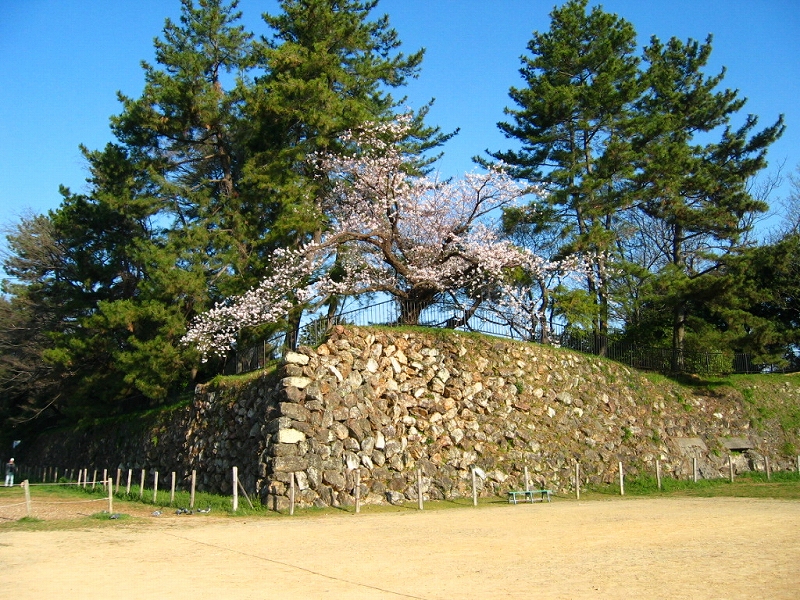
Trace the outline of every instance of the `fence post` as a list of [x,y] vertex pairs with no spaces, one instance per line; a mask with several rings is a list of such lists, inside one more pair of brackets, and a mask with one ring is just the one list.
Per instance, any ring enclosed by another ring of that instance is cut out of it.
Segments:
[[[475,468],[473,467],[471,468],[472,482],[472,490],[473,506],[477,506],[477,494],[476,479],[476,475]],[[800,456],[799,459],[800,461]]]
[[158,480],[159,476],[159,472],[156,470],[154,473],[153,495],[153,504],[156,504],[157,500]]
[[576,499],[580,501],[580,463],[576,460],[575,469],[575,479]]
[[171,474],[171,486],[170,501],[170,505],[174,504],[175,491],[176,483],[176,473],[173,471]]
[[618,465],[619,471],[619,479],[620,491],[620,495],[624,495],[624,477],[623,466],[622,461],[619,461]]
[[117,468],[116,480],[115,493],[119,493],[120,482],[121,476],[121,468]]
[[417,472],[418,494],[418,506],[419,510],[424,510],[424,504],[422,486],[422,470],[418,468]]
[[139,493],[140,501],[143,497],[143,493],[146,474],[146,469],[142,468],[141,472],[140,487],[140,495]]
[[525,491],[528,492],[530,491],[529,474],[528,468],[525,464],[524,469]]
[[132,470],[130,467],[128,470],[126,492],[127,495],[130,495],[131,485],[132,474]]
[[31,502],[29,483],[29,480],[26,479],[23,483],[24,492],[26,505],[27,515],[28,517],[32,517]]
[[109,515],[113,514],[113,490],[112,481],[110,477],[107,482],[108,484],[108,509]]
[[108,469],[103,469],[103,473],[102,480],[103,489],[105,490],[105,486],[107,485],[107,481],[109,480],[108,475]]
[[233,496],[232,497],[232,509],[235,513],[238,509],[238,467],[233,465],[232,470]]
[[729,454],[728,458],[729,468],[729,477],[730,483],[734,483],[734,470],[732,460],[732,455]]
[[355,510],[356,514],[360,513],[360,468],[355,469]]
[[190,509],[194,508],[195,499],[196,477],[196,470],[192,469],[191,479],[190,502]]
[[770,481],[771,478],[770,465],[768,456],[765,455],[764,459],[765,461],[765,469],[766,473],[767,481]]
[[693,456],[692,461],[693,477],[693,481],[695,484],[698,480],[697,463],[697,458]]
[[656,459],[655,463],[656,469],[657,485],[658,491],[661,491],[662,487],[662,480],[661,475],[660,460]]
[[93,492],[96,486],[97,472],[97,468],[93,469],[92,488],[91,488]]

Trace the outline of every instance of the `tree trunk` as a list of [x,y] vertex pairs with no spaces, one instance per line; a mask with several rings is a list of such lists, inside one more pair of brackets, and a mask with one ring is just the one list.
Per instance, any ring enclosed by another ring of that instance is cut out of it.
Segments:
[[406,296],[397,298],[399,305],[400,312],[398,324],[403,325],[418,325],[421,314],[425,309],[432,305],[436,297],[436,292],[433,290],[411,290]]
[[[687,306],[685,301],[680,297],[673,308],[673,324],[672,347],[671,368],[673,372],[678,373],[684,371],[684,346],[685,330],[687,315]],[[676,224],[673,228],[672,253],[672,262],[679,268],[681,273],[686,273],[686,262],[684,254],[684,228]]]
[[681,372],[685,369],[684,358],[684,348],[685,326],[687,314],[686,312],[685,303],[681,302],[673,310],[673,326],[672,347],[671,370],[676,373]]

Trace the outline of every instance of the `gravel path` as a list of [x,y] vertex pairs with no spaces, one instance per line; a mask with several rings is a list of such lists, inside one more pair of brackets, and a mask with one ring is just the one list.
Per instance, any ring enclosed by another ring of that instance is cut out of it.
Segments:
[[182,600],[337,598],[359,599],[546,598],[772,598],[797,598],[800,591],[800,502],[744,499],[625,499],[491,507],[393,513],[269,519],[178,517],[166,514],[143,523],[121,522],[116,528],[37,532],[9,531],[0,533],[0,570],[4,574],[0,597],[18,599],[95,597],[108,599],[140,597]]

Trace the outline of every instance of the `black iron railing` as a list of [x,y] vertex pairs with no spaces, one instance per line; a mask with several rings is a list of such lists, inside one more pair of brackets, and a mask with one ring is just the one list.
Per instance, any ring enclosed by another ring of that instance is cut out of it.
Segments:
[[[503,338],[537,342],[590,354],[601,355],[637,369],[668,373],[677,371],[710,375],[774,372],[780,370],[771,365],[753,363],[749,354],[713,351],[683,351],[676,355],[671,348],[646,347],[558,323],[521,323],[518,316],[493,305],[483,305],[473,310],[455,302],[440,302],[419,308],[418,326],[477,332]],[[390,326],[403,324],[398,302],[387,300],[331,315],[314,315],[301,324],[297,338],[299,344],[315,346],[323,341],[331,328],[337,325],[371,326],[375,325]],[[285,333],[279,333],[258,344],[241,349],[231,354],[225,365],[225,373],[243,373],[263,368],[268,363],[281,357],[287,349]]]

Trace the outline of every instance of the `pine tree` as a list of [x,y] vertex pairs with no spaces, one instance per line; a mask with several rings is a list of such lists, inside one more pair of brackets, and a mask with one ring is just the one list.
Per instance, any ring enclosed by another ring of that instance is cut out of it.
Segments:
[[124,111],[112,119],[112,130],[142,168],[147,169],[158,188],[161,204],[158,208],[159,219],[169,222],[172,244],[181,251],[181,266],[206,270],[211,289],[222,286],[221,296],[228,292],[224,283],[244,267],[248,259],[247,232],[242,222],[238,186],[244,158],[240,142],[242,123],[241,114],[243,78],[251,63],[251,36],[238,22],[242,14],[236,10],[238,1],[208,0],[183,0],[179,24],[166,19],[162,39],[155,39],[156,66],[143,62],[145,85],[141,97],[134,99],[120,95]]
[[[274,34],[255,44],[257,64],[266,74],[257,78],[248,93],[246,110],[251,127],[247,146],[252,155],[247,167],[247,183],[252,204],[250,211],[265,214],[266,226],[254,235],[263,241],[265,255],[273,248],[302,243],[320,232],[324,226],[326,217],[319,201],[327,184],[323,172],[314,157],[325,152],[347,152],[338,140],[345,131],[362,129],[367,122],[391,120],[397,113],[406,111],[388,90],[403,86],[409,78],[417,77],[424,51],[420,50],[408,56],[399,51],[400,43],[397,32],[390,27],[387,15],[371,22],[370,15],[378,1],[281,0],[281,14],[263,16]],[[444,141],[437,129],[425,128],[421,121],[428,109],[423,109],[417,119],[417,135],[420,143],[413,149],[417,154]]]
[[[748,114],[741,127],[734,129],[730,121],[746,104],[734,90],[717,90],[725,71],[707,78],[703,72],[711,52],[711,37],[703,45],[691,39],[686,44],[673,37],[665,46],[654,37],[644,53],[648,66],[644,78],[648,88],[638,101],[633,140],[635,175],[632,179],[641,210],[656,223],[655,229],[662,234],[656,245],[664,255],[658,283],[659,295],[670,304],[672,316],[673,369],[680,370],[691,301],[706,293],[702,277],[717,270],[720,257],[738,252],[751,223],[750,216],[766,211],[767,204],[750,196],[747,182],[766,165],[766,150],[784,131],[782,116],[772,125],[756,133],[757,117]],[[706,141],[720,129],[721,134],[718,142]]]
[[510,89],[510,96],[518,108],[505,111],[513,120],[497,124],[506,136],[521,143],[521,149],[492,153],[493,157],[507,163],[516,177],[544,185],[550,194],[548,207],[538,213],[554,221],[539,224],[556,232],[561,242],[560,254],[583,253],[592,260],[591,273],[587,279],[586,288],[594,308],[594,330],[602,335],[607,332],[609,313],[609,277],[607,267],[616,245],[615,215],[628,207],[628,200],[620,184],[629,173],[630,159],[626,131],[633,103],[641,90],[637,75],[639,60],[635,55],[635,31],[628,22],[597,7],[586,13],[588,0],[571,0],[552,11],[550,31],[536,32],[527,47],[531,56],[522,56],[521,74],[526,87]]

